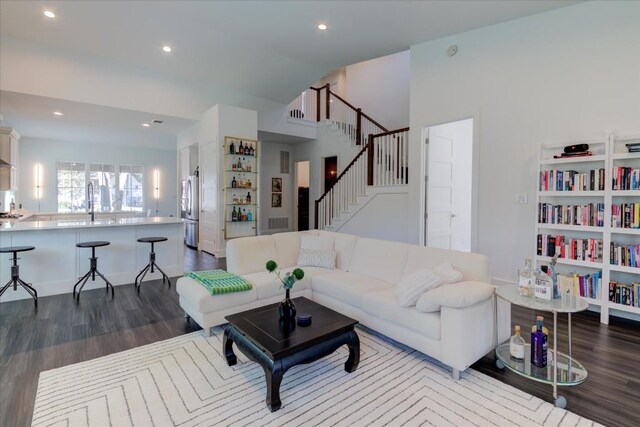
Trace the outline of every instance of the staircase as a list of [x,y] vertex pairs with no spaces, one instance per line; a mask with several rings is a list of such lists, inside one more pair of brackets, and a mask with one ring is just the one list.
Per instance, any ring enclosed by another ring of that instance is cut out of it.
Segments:
[[333,92],[328,84],[321,88],[310,88],[304,92],[289,105],[289,116],[293,118],[327,123],[334,132],[347,139],[347,143],[363,147],[349,164],[338,176],[335,182],[315,203],[315,225],[317,229],[337,231],[376,196],[385,192],[405,191],[408,183],[408,146],[409,128],[389,131],[363,112]]

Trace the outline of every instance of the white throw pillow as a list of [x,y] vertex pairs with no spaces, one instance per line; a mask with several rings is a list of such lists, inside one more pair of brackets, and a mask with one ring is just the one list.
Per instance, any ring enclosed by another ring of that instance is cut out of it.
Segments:
[[424,313],[440,311],[442,306],[454,308],[461,308],[471,306],[492,297],[495,291],[494,287],[487,283],[476,281],[466,281],[451,285],[445,285],[429,291],[423,294],[418,300],[416,304],[416,310]]
[[301,249],[307,249],[330,250],[334,250],[334,243],[333,239],[329,236],[319,236],[301,235]]
[[318,267],[330,269],[335,269],[336,253],[333,249],[311,249],[301,248],[298,259],[297,265],[301,267]]
[[444,284],[450,284],[459,282],[463,280],[463,274],[457,270],[454,269],[450,263],[442,263],[434,268],[433,272],[441,277]]
[[431,289],[438,287],[443,283],[441,277],[428,269],[420,269],[403,277],[396,289],[396,294],[398,298],[399,302],[402,307],[409,307],[415,305],[421,295]]

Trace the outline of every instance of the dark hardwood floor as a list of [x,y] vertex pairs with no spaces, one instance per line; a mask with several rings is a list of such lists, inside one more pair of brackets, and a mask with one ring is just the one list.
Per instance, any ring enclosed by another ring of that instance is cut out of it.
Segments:
[[[201,329],[193,323],[187,325],[180,308],[173,278],[174,285],[170,290],[159,281],[144,282],[139,297],[131,285],[116,286],[114,299],[108,298],[102,290],[83,291],[80,304],[76,305],[70,294],[40,298],[39,310],[35,313],[31,299],[0,304],[0,426],[29,426],[40,372],[110,354]],[[574,356],[584,363],[589,373],[587,381],[579,386],[562,388],[560,392],[569,400],[567,409],[608,426],[640,426],[640,323],[613,319],[609,326],[600,324],[596,313],[583,313],[574,316]],[[493,356],[487,356],[472,366],[477,370],[551,402],[551,387],[525,379],[507,370],[501,372],[495,367]],[[186,271],[220,268],[226,268],[225,262],[207,254],[185,249],[185,267]],[[536,312],[514,307],[512,315],[514,322],[523,326],[533,325]],[[566,342],[566,318],[559,323],[562,340],[559,344]]]

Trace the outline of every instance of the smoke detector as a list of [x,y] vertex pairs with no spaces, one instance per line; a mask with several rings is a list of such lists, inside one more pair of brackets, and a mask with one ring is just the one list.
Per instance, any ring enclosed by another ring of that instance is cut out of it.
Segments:
[[452,57],[453,56],[457,53],[458,49],[458,46],[456,45],[452,45],[448,47],[447,52],[448,56]]

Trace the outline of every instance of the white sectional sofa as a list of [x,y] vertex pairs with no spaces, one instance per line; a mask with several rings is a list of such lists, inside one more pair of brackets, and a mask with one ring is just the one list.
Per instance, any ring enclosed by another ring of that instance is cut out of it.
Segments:
[[[243,276],[254,285],[251,291],[212,296],[203,286],[188,278],[179,279],[177,285],[180,303],[186,314],[205,329],[226,323],[225,316],[260,306],[281,301],[285,295],[276,276],[265,269],[266,261],[273,259],[284,272],[293,270],[297,265],[301,234],[328,236],[333,240],[336,257],[336,269],[303,267],[306,276],[293,287],[292,297],[304,296],[330,308],[356,319],[362,324],[397,341],[407,345],[451,367],[454,378],[473,363],[493,349],[496,343],[496,324],[500,325],[498,338],[502,341],[509,337],[509,305],[501,306],[496,320],[494,288],[490,283],[490,267],[487,258],[482,255],[359,237],[345,234],[313,230],[237,239],[227,242],[227,271]],[[462,282],[439,287],[433,302],[440,309],[432,312],[418,312],[415,306],[402,308],[394,291],[403,277],[421,268],[432,268],[446,261],[463,274]]]

